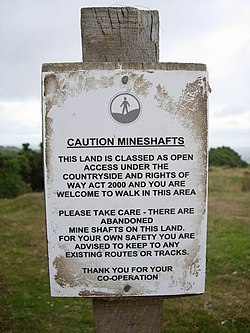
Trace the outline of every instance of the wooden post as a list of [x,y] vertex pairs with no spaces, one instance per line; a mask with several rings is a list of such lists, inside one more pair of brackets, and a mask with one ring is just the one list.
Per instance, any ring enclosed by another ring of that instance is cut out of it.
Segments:
[[159,16],[157,11],[141,11],[137,9],[129,7],[123,8],[83,8],[81,11],[81,28],[82,44],[83,62],[89,62],[159,62]]
[[[83,62],[122,62],[129,63],[158,62],[159,58],[159,16],[157,11],[144,11],[129,7],[124,8],[83,8],[81,11],[81,29]],[[96,333],[159,333],[163,332],[163,303],[164,301],[162,297],[125,297],[121,298],[97,298],[93,299],[94,324]]]

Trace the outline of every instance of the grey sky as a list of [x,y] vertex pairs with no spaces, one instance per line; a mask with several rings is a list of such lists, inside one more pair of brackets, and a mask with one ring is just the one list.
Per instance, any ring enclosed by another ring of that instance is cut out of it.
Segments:
[[212,0],[208,1],[192,0],[177,0],[173,1],[159,0],[136,0],[132,1],[100,0],[0,0],[0,40],[1,44],[0,61],[0,145],[20,145],[24,142],[29,142],[34,145],[38,145],[41,139],[40,75],[42,62],[53,62],[81,61],[80,24],[80,8],[93,6],[132,6],[141,9],[158,9],[160,14],[160,61],[193,62],[207,63],[212,91],[210,98],[209,137],[211,146],[218,146],[245,147],[250,146],[250,76],[250,0]]

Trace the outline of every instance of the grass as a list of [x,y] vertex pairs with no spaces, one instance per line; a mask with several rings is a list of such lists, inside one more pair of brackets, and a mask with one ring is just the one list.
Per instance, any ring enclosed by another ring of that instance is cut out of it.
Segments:
[[[250,273],[249,269],[250,257],[249,237],[250,233],[250,201],[249,170],[243,169],[230,169],[214,168],[209,170],[209,207],[207,253],[207,281],[205,294],[200,296],[169,298],[165,300],[165,317],[164,324],[166,333],[186,333],[190,332],[207,333],[250,332],[250,283]],[[0,279],[0,332],[6,333],[63,332],[75,333],[82,332],[93,332],[92,323],[92,307],[91,300],[74,298],[51,298],[49,295],[44,215],[43,194],[33,193],[9,200],[5,199],[0,200],[0,242],[1,246],[0,257],[1,262]]]
[[91,301],[79,299],[68,299],[52,298],[49,296],[46,243],[44,219],[43,194],[27,194],[11,200],[0,200],[1,222],[1,268],[0,277],[1,281],[0,328],[0,332],[23,332],[27,333],[42,332],[69,332],[69,327],[71,332],[93,332],[92,327]]

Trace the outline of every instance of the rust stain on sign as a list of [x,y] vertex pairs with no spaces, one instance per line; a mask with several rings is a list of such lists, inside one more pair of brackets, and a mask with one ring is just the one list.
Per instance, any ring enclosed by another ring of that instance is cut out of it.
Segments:
[[202,161],[202,165],[200,165],[200,172],[203,173],[203,182],[199,184],[202,189],[201,193],[200,191],[201,200],[204,204],[206,200],[206,190],[207,184],[206,185],[207,150],[207,107],[208,93],[210,90],[206,77],[199,77],[193,82],[187,84],[180,99],[178,103],[178,110],[180,114],[183,126],[189,128],[195,140],[199,141],[200,148],[197,154],[200,155],[200,161]]
[[116,298],[119,297],[123,297],[124,295],[123,293],[108,291],[110,292],[104,292],[94,290],[92,291],[83,290],[85,291],[80,291],[79,294],[80,297],[94,297],[92,296],[99,297],[112,297]]
[[178,111],[181,117],[183,125],[190,128],[195,138],[204,144],[206,144],[204,132],[206,132],[207,124],[207,114],[206,109],[208,94],[208,86],[205,77],[199,77],[193,82],[187,84],[179,100],[178,105]]
[[[184,89],[178,101],[175,101],[173,97],[169,93],[166,87],[159,85],[156,88],[155,98],[160,108],[178,118],[183,127],[191,131],[194,139],[199,143],[200,147],[198,154],[203,164],[200,166],[199,170],[203,175],[202,179],[206,179],[207,151],[207,106],[208,94],[211,90],[207,81],[206,77],[198,77],[195,81],[188,83]],[[204,203],[206,199],[206,182],[199,183],[202,188],[201,199]]]
[[46,109],[46,115],[47,115],[52,107],[53,106],[58,104],[58,102],[61,98],[61,88],[59,82],[58,82],[56,74],[52,73],[45,75],[44,82],[44,93]]
[[173,98],[169,93],[165,87],[160,84],[158,84],[156,88],[155,100],[157,101],[160,108],[168,112],[173,115],[175,115],[177,110],[177,106],[176,103]]
[[46,120],[45,129],[47,134],[45,142],[46,149],[45,162],[47,168],[47,172],[48,182],[52,181],[51,180],[51,174],[50,169],[51,171],[50,162],[52,153],[52,149],[51,138],[53,134],[53,120],[51,117],[47,116],[46,115]]
[[83,90],[87,91],[91,90],[95,90],[101,88],[106,88],[111,86],[114,84],[114,80],[112,76],[103,76],[100,78],[90,75],[88,71],[82,71],[78,72],[53,73],[46,74],[44,78],[44,93],[46,109],[46,113],[47,115],[53,106],[62,107],[64,102],[66,101],[68,97],[73,97],[81,94]]
[[197,278],[199,274],[199,261],[200,261],[198,257],[199,255],[200,247],[199,240],[197,239],[193,241],[192,245],[189,249],[189,253],[188,257],[185,258],[185,266],[188,271],[189,269],[190,274],[195,275]]
[[152,87],[152,83],[147,80],[143,74],[141,75],[137,75],[134,80],[134,91],[136,94],[146,96],[149,92],[150,88]]
[[83,285],[87,285],[86,280],[83,276],[82,271],[82,265],[76,260],[67,260],[69,259],[62,257],[64,256],[59,256],[54,260],[53,265],[54,266],[56,270],[55,281],[62,287],[67,287],[65,286],[74,287]]

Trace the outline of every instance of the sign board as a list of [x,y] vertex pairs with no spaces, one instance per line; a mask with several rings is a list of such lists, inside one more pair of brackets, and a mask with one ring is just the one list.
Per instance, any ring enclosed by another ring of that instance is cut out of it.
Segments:
[[113,69],[89,69],[79,65],[63,65],[59,66],[48,65],[43,68],[43,110],[45,165],[45,185],[47,230],[51,291],[52,296],[84,296],[88,297],[127,296],[150,296],[195,294],[204,292],[205,270],[207,179],[207,106],[208,84],[207,73],[203,70],[165,70],[154,68],[150,70],[117,68]]

